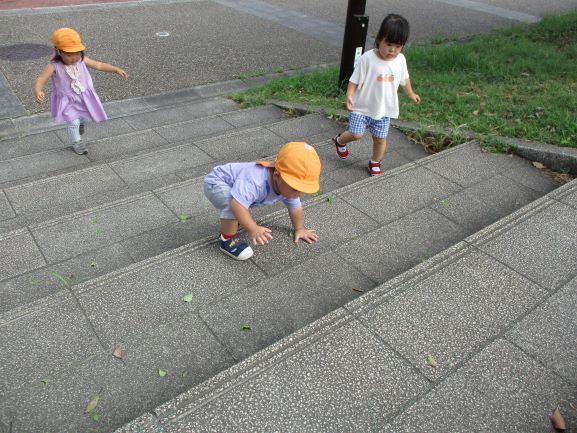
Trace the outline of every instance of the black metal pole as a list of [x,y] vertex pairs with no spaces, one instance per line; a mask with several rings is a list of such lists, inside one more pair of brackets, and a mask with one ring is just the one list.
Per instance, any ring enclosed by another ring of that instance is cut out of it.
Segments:
[[343,44],[339,77],[339,84],[344,90],[348,84],[348,81],[354,69],[355,61],[364,51],[368,26],[368,16],[364,16],[366,4],[366,0],[349,0],[348,5]]

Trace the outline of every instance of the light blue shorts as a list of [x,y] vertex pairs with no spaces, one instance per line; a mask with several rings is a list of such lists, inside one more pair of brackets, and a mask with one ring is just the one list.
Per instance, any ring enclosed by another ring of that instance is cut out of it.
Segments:
[[349,116],[349,131],[353,134],[364,134],[367,128],[372,135],[377,138],[387,138],[390,124],[390,117],[384,117],[380,119],[376,119],[356,113],[351,112]]
[[231,191],[231,187],[225,184],[211,184],[204,182],[204,192],[209,201],[220,211],[220,219],[231,219],[235,220],[236,216],[232,212],[230,208],[230,202],[232,198]]

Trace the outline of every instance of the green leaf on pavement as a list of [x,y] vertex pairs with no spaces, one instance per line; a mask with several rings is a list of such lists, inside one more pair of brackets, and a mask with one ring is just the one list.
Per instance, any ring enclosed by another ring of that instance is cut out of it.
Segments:
[[332,204],[334,202],[334,198],[333,196],[329,194],[326,199],[329,204]]
[[441,203],[443,206],[447,206],[449,203],[450,202],[446,199],[445,199],[441,201]]
[[100,421],[101,417],[101,415],[97,414],[93,414],[92,417],[93,420],[97,422]]
[[49,383],[49,379],[48,378],[44,378],[41,380],[41,384],[42,382],[45,386],[46,385]]
[[192,301],[193,300],[193,296],[192,293],[190,293],[186,295],[181,299],[185,302],[189,302],[188,303]]
[[180,214],[178,217],[181,222],[183,222],[189,219],[190,217],[188,215],[184,214]]
[[245,331],[250,331],[252,329],[250,325],[246,324],[242,326],[242,330]]
[[428,354],[427,353],[426,360],[427,364],[433,368],[437,368],[438,367],[438,363],[434,357],[432,355]]
[[86,407],[85,412],[88,413],[92,413],[96,408],[98,404],[100,398],[99,395],[97,395],[93,397]]
[[158,371],[159,376],[161,377],[165,377],[167,373],[166,371],[159,368]]
[[69,287],[69,282],[65,277],[60,274],[56,272],[49,272],[49,276],[50,275],[61,281],[66,287]]

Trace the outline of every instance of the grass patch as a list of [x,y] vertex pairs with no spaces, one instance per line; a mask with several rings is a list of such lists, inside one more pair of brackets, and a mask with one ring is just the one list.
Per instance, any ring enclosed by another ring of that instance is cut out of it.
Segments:
[[[413,87],[423,100],[417,107],[401,95],[401,118],[437,128],[458,127],[482,134],[521,138],[564,146],[577,147],[577,38],[577,11],[563,16],[546,17],[540,23],[521,25],[510,29],[500,30],[458,41],[438,37],[429,42],[410,45],[405,48]],[[338,67],[333,67],[320,71],[267,82],[264,86],[233,94],[232,98],[245,107],[265,104],[270,98],[312,106],[320,106],[332,111],[344,109],[344,94],[338,85]]]

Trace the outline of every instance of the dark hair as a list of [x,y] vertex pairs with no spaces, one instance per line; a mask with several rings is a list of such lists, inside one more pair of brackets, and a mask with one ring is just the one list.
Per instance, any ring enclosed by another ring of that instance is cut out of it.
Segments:
[[381,25],[375,40],[375,48],[383,40],[389,43],[403,45],[405,45],[408,39],[410,30],[408,21],[400,15],[396,14],[389,14],[384,19]]
[[[63,63],[62,59],[59,53],[59,50],[55,50],[55,54],[51,61],[55,61]],[[81,58],[83,61],[84,57],[84,51],[81,51]]]

